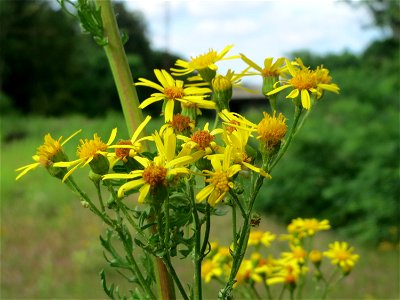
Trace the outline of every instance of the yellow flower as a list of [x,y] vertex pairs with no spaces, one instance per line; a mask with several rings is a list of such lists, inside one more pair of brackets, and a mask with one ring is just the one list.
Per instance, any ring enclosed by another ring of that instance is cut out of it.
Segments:
[[255,282],[262,282],[263,278],[254,270],[255,266],[253,262],[250,260],[243,260],[240,266],[235,279],[236,279],[236,283],[240,285],[241,284],[250,280],[254,281]]
[[139,139],[139,137],[142,132],[144,128],[149,122],[152,118],[148,115],[143,122],[139,125],[133,134],[130,140],[125,140],[119,141],[116,145],[108,146],[115,149],[115,153],[109,156],[116,158],[115,164],[118,160],[122,160],[126,162],[127,157],[133,157],[137,155],[142,152],[143,147],[142,142],[145,140],[151,140],[151,137],[144,137]]
[[314,218],[308,218],[304,219],[300,218],[299,218],[292,220],[292,222],[288,225],[287,229],[289,233],[294,235],[299,238],[302,238],[315,235],[316,232],[324,230],[328,230],[331,228],[328,220],[324,220],[320,221]]
[[185,136],[180,135],[177,137],[185,142],[182,147],[187,147],[191,149],[197,149],[205,151],[205,153],[210,154],[219,147],[214,141],[217,134],[223,133],[223,130],[218,128],[211,131],[209,131],[209,123],[207,122],[204,126],[202,130],[198,130],[194,132],[190,138]]
[[191,120],[189,117],[178,113],[173,115],[173,119],[167,123],[162,126],[160,130],[161,134],[166,128],[171,128],[173,129],[175,134],[179,134],[184,135],[186,136],[192,132],[193,132],[195,125],[195,121]]
[[339,91],[339,87],[335,84],[332,84],[332,78],[329,74],[329,70],[325,68],[321,65],[315,70],[315,72],[317,83],[318,88],[317,99],[319,99],[323,96],[324,90],[328,90],[335,92]]
[[344,242],[335,241],[329,245],[329,250],[324,252],[324,255],[331,259],[332,264],[338,265],[345,273],[349,273],[352,269],[359,258],[359,255],[353,253],[354,249],[353,247],[349,247],[348,243]]
[[337,93],[339,93],[339,88],[336,84],[319,82],[316,72],[306,68],[300,59],[297,59],[295,64],[286,59],[286,65],[292,77],[291,79],[285,81],[284,84],[267,93],[268,96],[275,94],[283,90],[288,88],[292,88],[292,91],[285,97],[295,99],[300,96],[302,107],[306,109],[311,109],[311,101],[310,94],[314,94],[318,98],[320,97],[321,91],[326,90]]
[[316,250],[312,250],[311,252],[310,250],[309,257],[310,261],[317,266],[319,266],[322,260],[323,255],[320,251]]
[[20,179],[23,176],[30,171],[37,168],[38,166],[42,166],[49,170],[56,172],[56,168],[52,168],[54,163],[58,162],[62,160],[68,160],[65,154],[63,151],[62,146],[77,134],[81,132],[81,130],[79,130],[73,134],[61,143],[62,137],[57,140],[53,139],[50,134],[45,135],[43,144],[37,148],[36,155],[32,156],[35,163],[30,164],[16,169],[17,172],[20,172],[16,178],[16,180]]
[[282,283],[290,286],[294,286],[298,281],[300,276],[307,273],[308,272],[308,268],[299,265],[297,262],[293,261],[289,261],[285,262],[281,262],[281,266],[271,277],[266,280],[267,285],[270,285]]
[[273,58],[271,57],[265,58],[264,63],[264,67],[262,67],[258,65],[243,54],[240,54],[241,57],[243,61],[258,72],[253,74],[254,73],[250,73],[250,75],[260,75],[263,77],[275,77],[279,78],[279,76],[287,71],[287,69],[284,64],[286,59],[282,57],[277,59],[273,64]]
[[[89,164],[94,172],[98,174],[104,173],[108,171],[109,166],[108,161],[106,157],[108,148],[114,140],[116,136],[117,132],[117,128],[114,128],[111,133],[108,142],[105,144],[97,134],[94,134],[94,138],[91,140],[86,139],[84,140],[81,139],[77,151],[77,155],[79,159],[73,161],[65,162],[58,162],[53,165],[56,167],[73,167],[67,172],[63,178],[63,182],[80,166],[84,167]],[[99,172],[95,172],[98,167]]]
[[223,121],[224,126],[223,133],[222,137],[226,145],[230,145],[233,149],[232,155],[233,163],[242,165],[244,170],[249,169],[260,174],[265,177],[270,179],[272,177],[270,175],[260,168],[255,166],[252,164],[253,158],[247,154],[248,142],[249,137],[252,136],[251,132],[257,130],[257,125],[251,122],[244,117],[237,113],[230,112],[225,109],[218,114]]
[[219,247],[212,259],[215,263],[223,264],[225,263],[229,263],[232,258],[230,249],[228,247],[224,247],[222,246],[220,247]]
[[[225,56],[234,45],[228,45],[219,53],[212,49],[211,49],[206,53],[195,57],[191,57],[191,61],[186,61],[178,59],[175,64],[180,69],[171,68],[172,74],[176,76],[181,76],[189,74],[195,71],[201,71],[207,69],[215,72],[218,68],[216,64],[218,61],[231,59],[236,57],[232,57],[224,58]],[[202,78],[207,81],[211,81],[211,78]]]
[[153,136],[154,141],[156,145],[158,154],[152,161],[147,158],[138,156],[133,157],[145,168],[142,170],[136,170],[132,171],[128,174],[108,174],[103,176],[103,180],[114,179],[132,179],[121,186],[118,191],[118,197],[122,198],[127,191],[141,187],[140,188],[138,202],[143,203],[150,191],[154,191],[158,188],[168,185],[175,178],[180,175],[184,175],[189,174],[189,170],[185,166],[190,163],[195,159],[193,155],[186,155],[186,152],[181,152],[177,155],[175,155],[176,143],[176,137],[172,130],[165,130],[162,140],[160,135],[156,132]]
[[214,262],[214,261],[207,259],[203,261],[201,271],[201,276],[205,281],[206,283],[210,282],[212,278],[217,277],[217,278],[221,276],[223,272],[219,265]]
[[279,146],[282,140],[285,136],[287,131],[286,118],[280,112],[277,118],[275,110],[272,116],[264,112],[264,117],[259,123],[257,128],[258,134],[258,138],[263,142],[263,146],[268,150],[272,150]]
[[301,246],[297,245],[290,245],[291,251],[292,252],[284,252],[283,251],[282,256],[284,260],[293,261],[300,264],[304,264],[307,257],[307,252]]
[[163,108],[163,112],[165,116],[165,122],[168,122],[172,120],[174,111],[175,101],[179,101],[184,105],[193,105],[198,108],[213,109],[215,108],[215,102],[205,100],[203,99],[209,95],[206,95],[212,91],[208,88],[202,88],[191,86],[185,87],[183,80],[174,80],[172,76],[167,71],[155,69],[154,72],[161,85],[153,82],[144,78],[139,78],[139,82],[135,85],[151,87],[159,91],[158,93],[154,93],[148,98],[142,102],[138,107],[142,109],[153,103],[163,100],[165,105]]
[[270,246],[272,241],[275,240],[276,236],[270,232],[266,231],[267,232],[260,231],[256,230],[258,231],[251,231],[249,236],[248,245],[252,245],[259,246],[260,244],[264,244],[267,248],[268,247]]
[[223,162],[222,166],[219,158],[215,156],[210,156],[212,166],[214,171],[205,170],[202,172],[206,173],[207,178],[206,181],[209,184],[199,192],[196,196],[197,201],[201,202],[207,198],[208,203],[213,206],[220,202],[234,185],[232,181],[232,177],[241,170],[241,166],[237,164],[231,165],[232,147],[228,146],[225,149]]

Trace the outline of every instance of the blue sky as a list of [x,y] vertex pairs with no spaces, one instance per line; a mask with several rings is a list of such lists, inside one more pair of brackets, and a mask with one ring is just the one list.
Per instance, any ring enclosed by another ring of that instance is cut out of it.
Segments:
[[[294,50],[307,49],[320,54],[331,53],[339,53],[346,50],[356,53],[360,52],[373,40],[382,36],[382,31],[367,26],[371,23],[371,18],[367,10],[363,8],[353,8],[342,1],[320,0],[226,1],[221,0],[163,1],[152,0],[127,2],[128,8],[141,11],[146,19],[153,48],[158,49],[166,49],[187,59],[205,52],[210,48],[220,51],[227,45],[234,44],[231,54],[243,53],[257,63],[262,64],[265,57],[277,57],[284,56]],[[229,68],[240,71],[244,68],[244,64],[240,62],[226,61],[219,65],[222,74]],[[169,23],[166,22],[168,12]]]

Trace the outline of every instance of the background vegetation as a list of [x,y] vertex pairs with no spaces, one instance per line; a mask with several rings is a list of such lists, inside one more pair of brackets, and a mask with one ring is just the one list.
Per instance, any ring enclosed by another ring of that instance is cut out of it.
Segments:
[[[41,170],[16,184],[14,171],[17,167],[27,164],[36,147],[41,144],[43,135],[50,131],[55,137],[68,135],[79,128],[84,128],[84,137],[90,137],[95,132],[107,137],[111,128],[118,126],[120,137],[126,136],[125,125],[119,112],[120,106],[104,53],[88,36],[83,35],[76,22],[48,0],[0,1],[0,46],[1,180],[1,284],[2,298],[31,297],[103,297],[97,273],[104,265],[97,237],[103,226],[83,209],[70,193]],[[258,202],[258,210],[264,212],[273,222],[262,222],[262,226],[278,230],[294,216],[328,218],[336,230],[331,238],[351,239],[361,253],[360,270],[345,283],[344,294],[347,298],[366,298],[389,299],[398,297],[399,273],[393,267],[398,266],[399,222],[399,156],[400,152],[399,113],[400,86],[399,29],[400,11],[398,1],[364,1],[374,15],[376,23],[390,32],[385,39],[375,41],[359,55],[349,53],[317,55],[303,50],[292,54],[302,58],[306,65],[314,67],[322,63],[330,70],[335,82],[341,87],[340,97],[327,95],[315,108],[283,160],[273,174],[273,179],[265,186]],[[175,62],[176,56],[153,49],[146,34],[146,22],[138,12],[127,12],[122,2],[115,5],[120,26],[126,30],[130,39],[125,45],[131,67],[136,77],[153,78],[152,68],[168,68]],[[140,88],[140,99],[144,99],[149,91]],[[248,110],[250,118],[257,119],[256,110]],[[284,98],[280,103],[284,109],[288,102]],[[67,144],[70,153],[74,153],[74,147]],[[215,235],[223,239],[222,230]],[[226,227],[221,219],[220,229]],[[86,188],[91,189],[88,179]]]

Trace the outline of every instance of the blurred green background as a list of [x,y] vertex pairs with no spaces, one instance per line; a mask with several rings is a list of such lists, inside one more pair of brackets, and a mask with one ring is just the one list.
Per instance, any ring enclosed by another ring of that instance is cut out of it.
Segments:
[[[119,127],[119,137],[126,138],[126,131],[113,81],[104,52],[89,36],[83,35],[76,21],[48,1],[2,1],[0,5],[0,46],[1,181],[1,298],[104,298],[98,275],[100,269],[106,267],[98,239],[104,228],[62,184],[50,177],[41,169],[15,182],[15,169],[28,163],[46,133],[51,132],[54,137],[62,136],[66,137],[79,128],[85,129],[81,137],[90,137],[96,132],[106,140],[111,128]],[[305,51],[292,53],[292,57],[301,57],[306,65],[314,67],[323,63],[341,89],[340,95],[326,95],[321,104],[316,106],[300,133],[273,175],[273,180],[266,184],[257,202],[257,210],[265,215],[264,228],[280,230],[294,217],[328,218],[335,229],[329,238],[349,240],[361,255],[360,265],[344,285],[342,297],[349,299],[394,299],[399,297],[399,161],[400,147],[399,120],[400,80],[399,35],[400,13],[398,1],[376,1],[388,4],[382,10],[374,11],[373,1],[364,2],[374,15],[375,25],[391,29],[391,36],[373,42],[360,54],[347,53],[319,55]],[[123,3],[115,3],[119,26],[131,37],[124,46],[135,78],[142,77],[153,79],[153,68],[170,68],[178,57],[153,49],[147,36],[146,22],[140,13],[127,11]],[[95,192],[84,172],[80,172],[79,177],[89,191]],[[257,119],[259,111],[241,109],[250,119]],[[140,99],[144,99],[150,92],[144,88],[138,90]],[[66,147],[72,156],[76,148],[70,142]],[[223,228],[228,227],[223,219],[216,221]],[[157,108],[149,112],[157,115]]]

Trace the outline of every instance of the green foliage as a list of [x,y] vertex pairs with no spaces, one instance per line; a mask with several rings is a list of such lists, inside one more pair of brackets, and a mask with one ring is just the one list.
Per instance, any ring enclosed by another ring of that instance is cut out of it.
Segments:
[[341,55],[329,55],[322,58],[309,54],[300,54],[307,66],[321,60],[330,69],[335,82],[341,87],[341,99],[331,99],[327,94],[322,101],[324,105],[317,105],[306,122],[302,131],[295,137],[295,141],[282,161],[278,172],[272,174],[273,180],[266,185],[258,203],[260,208],[266,212],[276,214],[286,222],[295,217],[314,217],[330,219],[333,227],[340,228],[341,232],[360,241],[375,245],[385,241],[399,243],[398,223],[399,213],[399,159],[400,145],[398,105],[399,93],[399,79],[397,75],[399,68],[399,44],[393,40],[374,42],[360,58],[347,53]]
[[[120,103],[106,57],[102,47],[98,46],[89,35],[82,35],[82,29],[86,32],[95,31],[96,41],[102,43],[102,31],[98,27],[102,24],[98,18],[98,11],[94,10],[94,16],[88,24],[80,28],[76,19],[64,12],[58,4],[43,0],[29,0],[24,1],[0,1],[0,43],[2,47],[0,54],[0,76],[2,80],[1,93],[7,95],[11,101],[12,106],[20,112],[42,115],[59,115],[79,112],[89,116],[103,115],[110,109],[121,110]],[[124,44],[135,81],[139,77],[154,78],[152,68],[169,68],[177,58],[164,52],[153,51],[150,47],[150,43],[146,34],[147,28],[142,16],[138,13],[127,11],[122,2],[115,2],[114,8],[122,32],[130,38]],[[149,90],[140,88],[138,96],[142,99],[149,94]],[[65,7],[71,10],[70,0],[59,0]],[[87,1],[78,1],[83,5],[90,6]],[[1,113],[7,112],[2,109]]]

